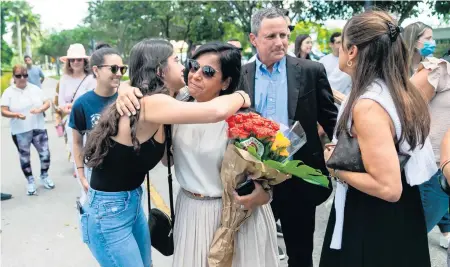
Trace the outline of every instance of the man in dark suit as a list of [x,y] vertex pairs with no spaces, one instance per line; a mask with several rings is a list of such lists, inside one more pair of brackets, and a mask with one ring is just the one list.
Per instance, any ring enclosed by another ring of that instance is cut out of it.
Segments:
[[[337,108],[334,104],[332,92],[323,65],[309,60],[300,59],[286,55],[288,44],[289,34],[288,25],[283,17],[283,13],[274,8],[258,10],[252,17],[252,31],[250,35],[250,40],[257,50],[257,60],[243,66],[243,75],[241,81],[241,90],[245,90],[251,97],[254,108],[263,115],[285,125],[298,121],[304,129],[307,137],[307,143],[294,155],[294,159],[302,160],[306,164],[327,174],[321,141],[318,134],[318,123],[322,126],[329,138],[332,138],[337,116]],[[288,263],[290,267],[312,267],[313,238],[315,225],[315,216],[316,206],[322,204],[330,195],[333,188],[325,188],[307,183],[300,179],[294,177],[274,187],[273,194],[272,208],[276,220],[280,219],[289,259]]]

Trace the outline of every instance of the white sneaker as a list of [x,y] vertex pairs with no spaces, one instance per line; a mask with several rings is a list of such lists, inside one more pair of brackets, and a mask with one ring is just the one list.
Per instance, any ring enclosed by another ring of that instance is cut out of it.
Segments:
[[41,182],[44,186],[45,188],[49,189],[53,189],[55,186],[54,182],[48,177],[44,178],[41,178]]
[[440,241],[440,246],[446,249],[448,249],[450,240],[450,234],[446,236],[442,235],[441,234]]
[[27,195],[35,195],[37,193],[35,184],[33,183],[31,183],[27,185]]

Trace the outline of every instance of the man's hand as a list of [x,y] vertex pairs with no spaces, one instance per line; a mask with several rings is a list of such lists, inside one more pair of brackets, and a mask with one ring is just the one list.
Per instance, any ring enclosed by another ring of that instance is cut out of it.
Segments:
[[131,114],[135,115],[136,113],[136,109],[140,109],[139,98],[143,97],[142,93],[141,92],[138,88],[132,87],[131,87],[129,83],[121,83],[119,88],[118,91],[118,97],[116,102],[116,106],[117,110],[122,117],[125,113],[127,116],[131,116]]
[[239,196],[236,192],[233,193],[236,201],[239,204],[244,206],[244,210],[251,210],[259,206],[266,204],[270,201],[270,194],[264,190],[260,184],[256,182],[254,182],[255,184],[255,188],[251,194],[243,196]]

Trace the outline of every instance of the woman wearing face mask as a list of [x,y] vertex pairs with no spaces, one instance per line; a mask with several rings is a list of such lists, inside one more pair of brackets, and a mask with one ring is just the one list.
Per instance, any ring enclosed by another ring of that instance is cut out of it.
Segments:
[[[430,140],[432,145],[437,166],[440,167],[440,145],[447,129],[450,128],[450,117],[448,116],[450,108],[450,63],[443,59],[439,59],[432,57],[426,57],[434,52],[435,43],[432,37],[432,28],[420,22],[416,22],[406,27],[404,32],[405,42],[410,49],[410,61],[417,67],[411,81],[417,88],[421,89],[425,97],[429,104],[431,119]],[[450,216],[448,211],[449,205],[449,198],[442,190],[439,184],[439,180],[442,173],[439,169],[433,177],[428,181],[420,185],[421,195],[424,209],[428,232],[438,225],[442,234],[439,242],[442,247],[447,248],[450,240]]]
[[117,51],[102,43],[92,55],[90,59],[90,67],[97,81],[97,85],[95,89],[84,94],[77,99],[72,107],[69,126],[72,130],[73,140],[73,148],[74,160],[77,167],[77,172],[81,188],[81,197],[80,202],[84,203],[87,191],[89,187],[90,173],[90,169],[84,166],[82,155],[83,144],[89,131],[93,128],[98,121],[101,113],[105,107],[116,100],[117,96],[117,89],[123,74],[127,72],[127,67],[123,65],[122,59]]
[[310,60],[311,59],[310,54],[312,50],[312,40],[310,36],[308,35],[298,35],[295,41],[295,49],[294,49],[296,57]]
[[13,140],[18,150],[20,158],[20,165],[27,181],[27,194],[32,195],[36,194],[36,188],[31,167],[30,153],[31,143],[35,147],[38,152],[41,164],[41,181],[46,189],[53,189],[55,185],[48,175],[48,171],[50,166],[50,154],[48,144],[48,138],[43,114],[50,106],[50,101],[46,99],[41,89],[33,84],[27,82],[28,73],[26,66],[16,65],[13,69],[14,84],[5,90],[1,99],[1,112],[3,117],[10,118],[10,127]]
[[402,34],[402,36],[408,49],[410,58],[409,59],[409,64],[411,68],[411,73],[415,72],[419,66],[419,63],[424,60],[425,57],[431,56],[434,52],[436,47],[436,43],[433,39],[433,31],[431,27],[421,22],[417,22],[407,26]]
[[180,88],[184,87],[183,72],[184,67],[180,63],[172,45],[168,41],[160,39],[151,39],[139,42],[131,49],[129,67],[130,85],[140,89],[144,97],[137,101],[141,108],[131,116],[121,116],[117,111],[115,104],[111,104],[102,114],[98,123],[89,134],[85,147],[86,166],[93,168],[86,202],[81,209],[81,226],[84,240],[101,266],[120,266],[147,267],[151,266],[151,249],[149,229],[141,203],[142,193],[141,185],[148,171],[154,168],[164,156],[165,147],[164,124],[209,123],[215,123],[223,120],[234,113],[242,107],[247,107],[251,104],[248,95],[242,91],[218,97],[210,101],[190,103],[179,101],[172,97]]
[[[70,161],[75,162],[72,156],[73,141],[72,130],[69,126],[70,122],[70,114],[74,101],[79,97],[88,91],[93,90],[96,86],[96,81],[92,74],[90,74],[89,65],[89,59],[82,44],[72,44],[67,51],[67,56],[61,57],[60,60],[65,63],[64,68],[64,74],[61,78],[59,83],[58,104],[60,109],[64,117],[64,125],[66,137],[66,143]],[[74,177],[76,178],[77,171],[74,163]]]

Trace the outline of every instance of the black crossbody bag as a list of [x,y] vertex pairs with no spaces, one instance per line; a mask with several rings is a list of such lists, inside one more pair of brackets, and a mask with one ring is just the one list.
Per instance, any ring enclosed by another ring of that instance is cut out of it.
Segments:
[[147,185],[148,207],[149,216],[148,220],[148,224],[150,232],[152,246],[156,249],[162,254],[166,256],[172,255],[174,251],[173,229],[174,221],[175,221],[173,199],[172,177],[171,168],[171,159],[172,155],[170,149],[172,145],[172,141],[171,126],[166,124],[164,127],[166,142],[166,149],[168,169],[168,179],[170,199],[170,216],[160,210],[156,208],[151,209],[150,188],[149,174],[147,174]]

